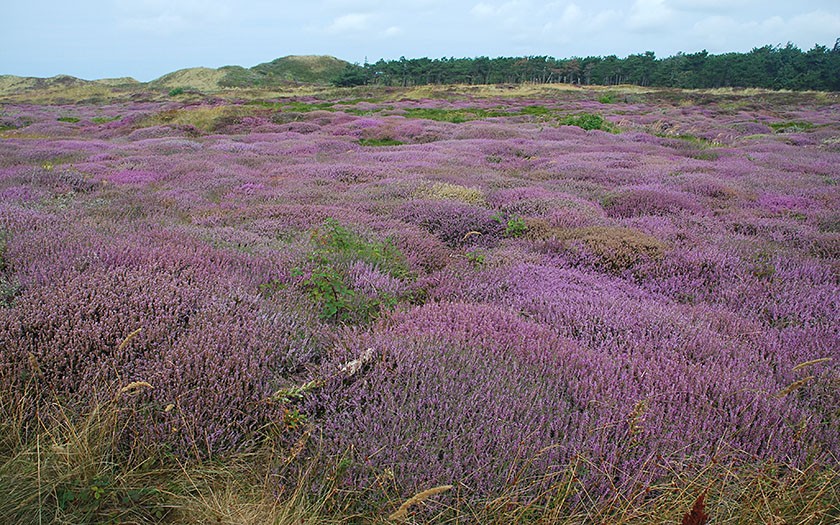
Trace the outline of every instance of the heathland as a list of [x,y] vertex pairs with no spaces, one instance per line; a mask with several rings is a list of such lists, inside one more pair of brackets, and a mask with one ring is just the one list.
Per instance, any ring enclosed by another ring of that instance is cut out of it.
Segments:
[[[0,116],[0,518],[3,523],[312,523],[384,521],[454,523],[834,523],[840,517],[838,459],[840,447],[840,96],[828,93],[535,85],[240,89],[202,90],[120,81],[86,83],[68,80],[2,92]],[[215,82],[212,70],[194,76]]]

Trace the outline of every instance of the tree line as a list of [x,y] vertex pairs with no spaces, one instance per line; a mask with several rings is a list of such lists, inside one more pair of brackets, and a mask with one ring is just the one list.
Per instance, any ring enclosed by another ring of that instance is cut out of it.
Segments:
[[338,86],[366,85],[409,86],[432,84],[487,84],[562,83],[585,85],[604,85],[633,84],[643,86],[690,88],[750,87],[774,89],[840,91],[840,37],[831,48],[817,44],[804,52],[793,44],[757,47],[746,53],[733,52],[714,55],[704,50],[696,53],[682,53],[659,59],[650,51],[621,58],[614,55],[579,57],[560,59],[547,56],[454,58],[424,58],[389,60],[381,59],[375,63],[351,64],[332,82]]

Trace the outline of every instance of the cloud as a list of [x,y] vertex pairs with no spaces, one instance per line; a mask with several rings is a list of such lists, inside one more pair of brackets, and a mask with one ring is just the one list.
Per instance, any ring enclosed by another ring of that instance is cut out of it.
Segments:
[[330,25],[326,27],[326,32],[333,34],[368,31],[373,15],[366,13],[350,13],[339,16],[332,21]]
[[668,6],[664,0],[636,0],[631,8],[629,16],[627,20],[626,27],[632,31],[647,32],[651,31],[664,30],[673,20],[674,13]]
[[[831,42],[835,35],[840,34],[840,15],[819,10],[794,16],[788,19],[776,15],[761,19],[740,21],[728,16],[711,16],[700,19],[691,27],[690,34],[697,40],[699,44],[713,52],[724,52],[737,50],[746,51],[755,46],[769,44],[783,44],[789,41],[798,41],[800,46],[807,47],[815,43]],[[801,35],[809,35],[813,42],[802,42]]]
[[496,14],[496,8],[491,5],[482,2],[474,5],[470,11],[472,14],[481,17],[487,17],[492,16]]
[[560,20],[563,25],[570,25],[576,23],[582,19],[583,13],[579,6],[573,2],[565,7],[562,15]]
[[123,28],[158,34],[169,34],[221,23],[228,21],[233,14],[233,10],[226,2],[217,0],[182,0],[177,2],[160,0],[118,0],[116,4],[118,24]]
[[402,28],[397,26],[391,26],[386,29],[382,34],[383,36],[388,37],[395,37],[401,35],[403,32]]
[[669,0],[669,4],[678,10],[694,11],[701,12],[706,12],[718,14],[738,10],[759,3],[759,0]]
[[531,11],[530,2],[516,0],[512,0],[498,5],[481,2],[473,6],[470,12],[474,15],[481,17],[501,17],[505,18],[509,21],[511,17],[518,17],[518,15],[526,11]]

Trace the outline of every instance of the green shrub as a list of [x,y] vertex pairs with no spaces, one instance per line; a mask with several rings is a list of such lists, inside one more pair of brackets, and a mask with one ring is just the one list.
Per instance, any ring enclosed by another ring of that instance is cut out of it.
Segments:
[[551,110],[544,106],[533,105],[529,105],[524,107],[520,109],[520,114],[524,115],[539,116],[547,116],[551,114]]
[[784,121],[782,122],[770,123],[769,126],[777,133],[792,133],[806,131],[813,128],[814,124],[804,121]]
[[120,116],[116,116],[112,117],[103,116],[101,117],[95,117],[91,119],[91,123],[92,122],[96,124],[102,124],[115,121],[120,119],[121,117]]
[[479,108],[447,109],[435,108],[409,108],[404,111],[407,118],[415,118],[456,123],[462,123],[467,121],[493,117],[508,116],[508,112],[496,110],[487,110]]
[[559,122],[563,125],[576,126],[588,131],[591,130],[597,130],[612,131],[612,126],[604,118],[596,114],[583,113],[585,114],[571,115],[564,118]]
[[405,144],[404,142],[390,138],[363,138],[358,141],[359,145],[364,146],[372,147],[391,146],[397,146]]
[[331,108],[336,104],[333,102],[328,102],[308,103],[295,101],[283,104],[282,109],[285,111],[289,111],[303,113],[315,111],[335,111]]
[[180,87],[176,87],[178,88],[174,88],[169,91],[168,95],[172,97],[180,95],[184,93],[185,92],[184,88]]
[[315,249],[308,257],[308,276],[300,267],[293,269],[292,276],[320,308],[320,315],[323,319],[351,323],[365,323],[379,316],[383,310],[393,309],[402,297],[396,297],[384,292],[372,297],[356,292],[347,282],[347,271],[355,263],[361,261],[384,273],[401,280],[414,280],[402,253],[389,241],[370,240],[346,228],[334,219],[330,218],[311,234]]
[[523,236],[528,230],[528,225],[524,219],[518,216],[514,216],[506,217],[501,214],[496,214],[491,217],[505,227],[504,234],[507,237],[513,237],[515,238]]
[[60,117],[56,120],[61,122],[76,123],[80,121],[80,118],[76,117]]

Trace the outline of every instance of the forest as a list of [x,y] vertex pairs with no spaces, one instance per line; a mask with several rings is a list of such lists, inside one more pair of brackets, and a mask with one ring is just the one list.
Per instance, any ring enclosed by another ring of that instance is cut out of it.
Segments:
[[629,84],[643,86],[687,88],[754,88],[833,91],[840,91],[840,37],[831,48],[818,44],[804,52],[793,44],[757,47],[746,53],[731,52],[716,55],[703,51],[658,58],[650,51],[621,58],[614,55],[578,57],[560,59],[548,56],[453,58],[421,58],[390,60],[381,59],[375,63],[351,64],[332,81],[336,86],[374,85],[401,86],[436,84],[490,84],[563,83],[585,85],[608,85]]

